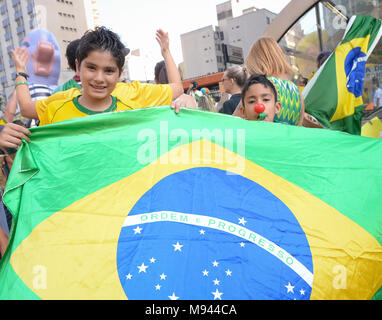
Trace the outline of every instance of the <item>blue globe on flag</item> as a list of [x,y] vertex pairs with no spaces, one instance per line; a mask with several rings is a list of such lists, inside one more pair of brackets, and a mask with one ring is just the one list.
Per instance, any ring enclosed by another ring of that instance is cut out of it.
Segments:
[[347,88],[349,92],[353,93],[356,98],[362,96],[366,66],[366,53],[362,52],[360,47],[356,47],[350,51],[346,57],[345,62],[345,71],[347,78]]
[[117,253],[117,264],[120,281],[128,299],[137,300],[262,300],[310,299],[313,281],[313,266],[310,248],[304,232],[293,214],[278,198],[258,184],[239,175],[233,175],[218,169],[201,167],[179,172],[168,176],[152,187],[135,205],[127,217],[119,238]]

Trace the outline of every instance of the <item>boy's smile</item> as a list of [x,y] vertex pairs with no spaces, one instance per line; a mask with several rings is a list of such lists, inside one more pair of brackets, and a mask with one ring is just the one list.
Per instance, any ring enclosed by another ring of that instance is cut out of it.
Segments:
[[82,61],[80,67],[76,60],[77,70],[77,75],[80,77],[83,89],[82,92],[81,102],[85,107],[99,111],[99,109],[108,108],[110,105],[111,100],[110,95],[119,81],[121,74],[115,59],[109,51],[91,51],[86,58]]

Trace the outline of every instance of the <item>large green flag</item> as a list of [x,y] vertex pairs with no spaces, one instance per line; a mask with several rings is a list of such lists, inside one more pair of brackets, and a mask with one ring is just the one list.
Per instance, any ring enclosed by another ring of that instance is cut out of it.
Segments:
[[306,107],[306,112],[315,117],[324,127],[354,134],[360,135],[361,131],[361,125],[364,109],[362,96],[366,66],[366,62],[379,40],[382,34],[381,21],[371,16],[365,16],[361,15],[352,17],[349,22],[342,41],[325,63],[317,72],[303,91],[303,95]]
[[382,273],[382,141],[329,130],[311,129],[272,123],[254,122],[219,114],[187,109],[177,115],[167,107],[162,107],[91,116],[32,129],[31,143],[23,143],[18,152],[5,190],[4,201],[14,216],[9,245],[0,265],[0,299],[184,299],[188,300],[317,299],[381,299]]

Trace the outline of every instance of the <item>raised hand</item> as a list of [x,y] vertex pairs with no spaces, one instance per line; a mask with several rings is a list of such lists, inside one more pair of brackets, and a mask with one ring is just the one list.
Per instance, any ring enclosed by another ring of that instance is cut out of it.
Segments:
[[156,31],[156,39],[159,44],[161,49],[162,55],[163,55],[170,51],[169,46],[169,36],[167,32],[165,32],[161,29],[160,29]]
[[16,68],[16,72],[26,72],[26,66],[30,58],[30,55],[28,49],[25,47],[20,47],[13,50],[11,50],[12,58]]

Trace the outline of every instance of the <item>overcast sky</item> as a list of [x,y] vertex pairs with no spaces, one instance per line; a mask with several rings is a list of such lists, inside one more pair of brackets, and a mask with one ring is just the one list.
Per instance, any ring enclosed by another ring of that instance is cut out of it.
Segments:
[[[147,50],[153,53],[153,59],[158,62],[161,58],[159,47],[155,39],[155,31],[159,28],[169,32],[170,40],[170,46],[174,59],[177,64],[183,61],[181,46],[180,35],[210,25],[217,25],[216,9],[216,5],[225,2],[224,0],[194,0],[190,1],[184,0],[98,0],[98,4],[103,24],[119,34],[126,46],[133,50],[140,48]],[[240,0],[244,8],[252,7],[265,8],[278,14],[291,0]]]

